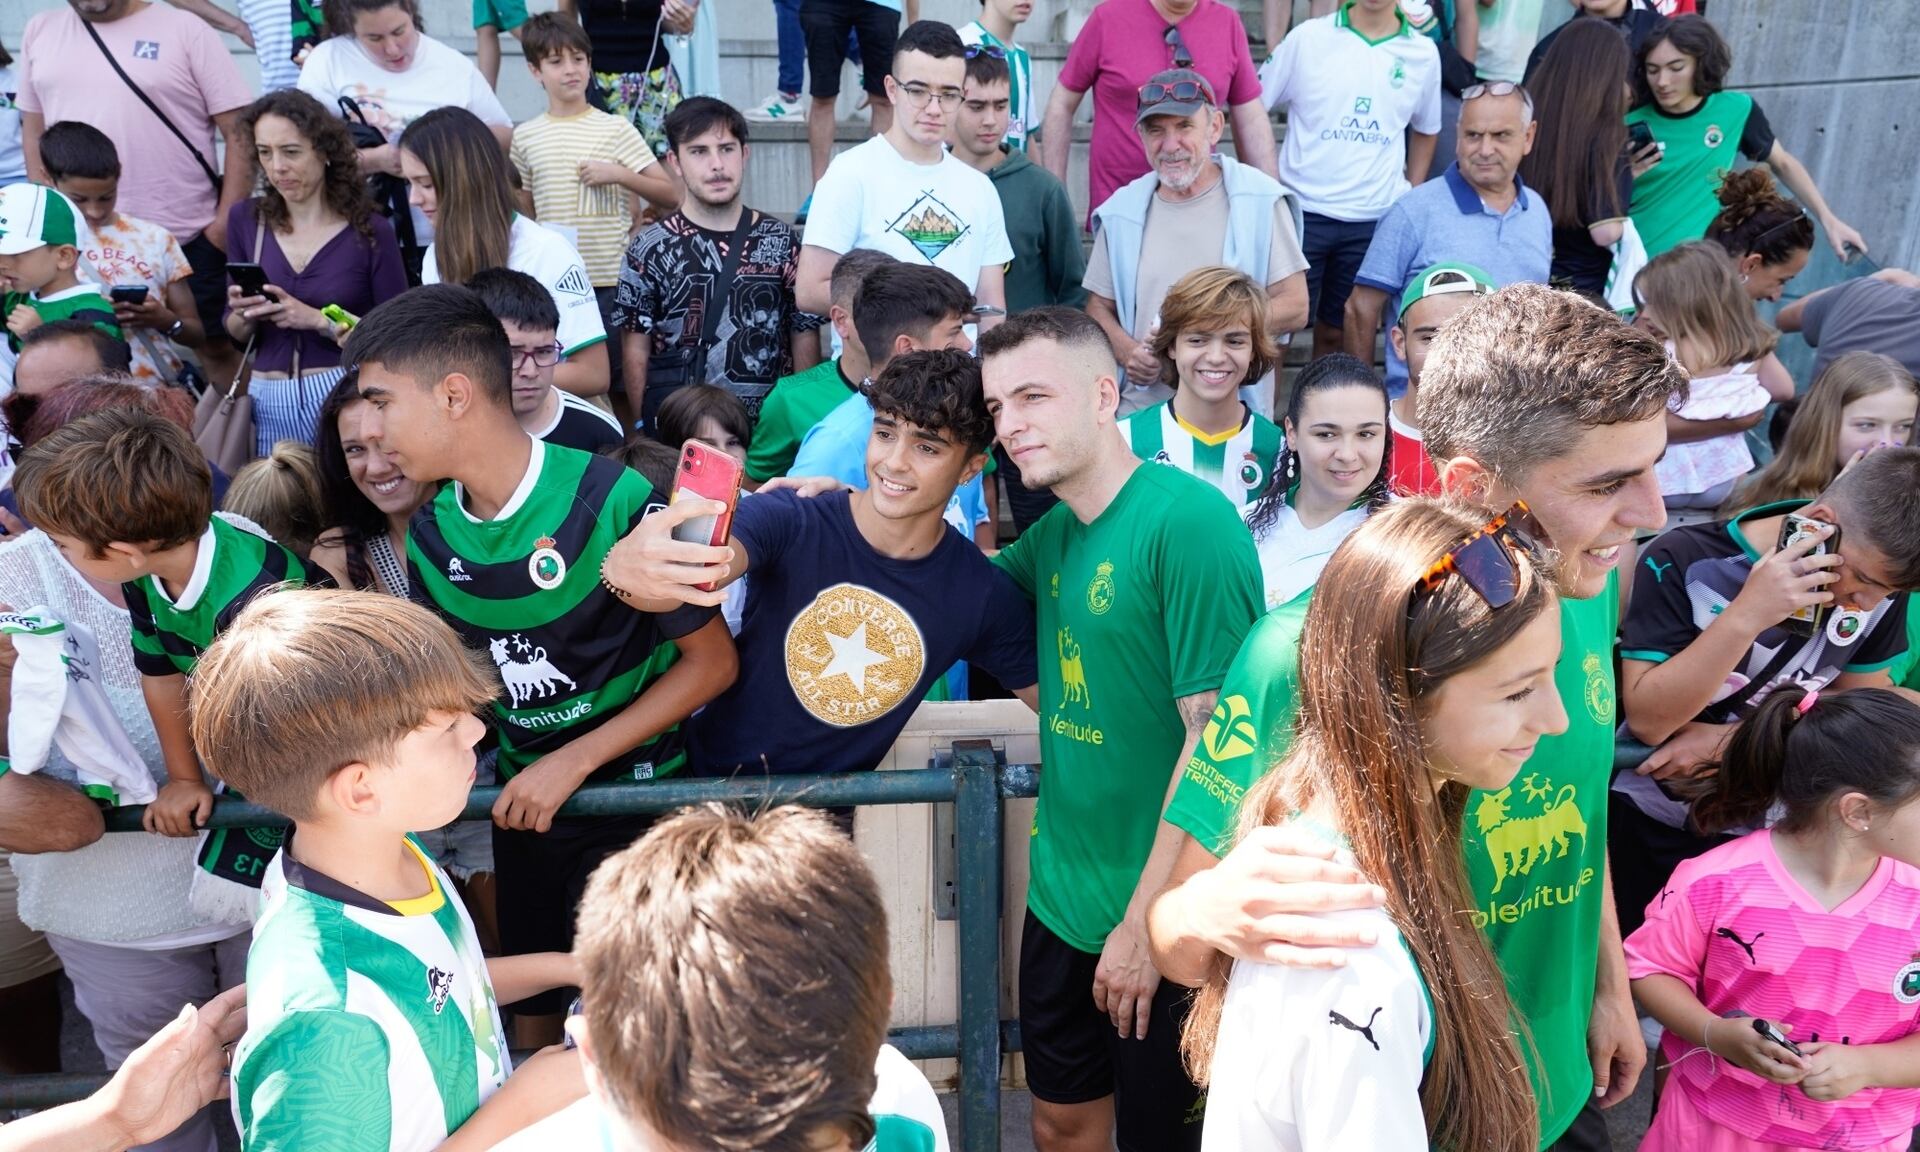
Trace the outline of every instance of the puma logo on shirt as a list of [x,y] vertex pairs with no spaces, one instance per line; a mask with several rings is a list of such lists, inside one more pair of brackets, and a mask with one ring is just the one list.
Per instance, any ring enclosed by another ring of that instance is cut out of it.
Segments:
[[1379,1052],[1380,1046],[1373,1034],[1372,1025],[1382,1010],[1382,1007],[1376,1007],[1370,1016],[1366,1025],[1358,1025],[1337,1011],[1329,1010],[1329,1022],[1360,1034]]
[[1747,955],[1751,965],[1755,960],[1753,945],[1765,935],[1764,931],[1756,933],[1751,941],[1743,939],[1730,928],[1722,927],[1715,930],[1715,935],[1728,939],[1740,946]]

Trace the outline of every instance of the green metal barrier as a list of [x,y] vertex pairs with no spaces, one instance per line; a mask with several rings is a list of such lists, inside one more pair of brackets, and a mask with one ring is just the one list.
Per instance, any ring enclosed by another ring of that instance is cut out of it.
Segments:
[[[999,1152],[1000,1054],[1019,1049],[1018,1026],[999,1019],[1003,799],[1037,796],[1038,766],[1003,763],[987,741],[956,741],[951,766],[916,770],[729,780],[672,780],[582,788],[559,809],[561,815],[599,816],[665,812],[700,802],[787,803],[824,807],[953,802],[955,806],[959,1024],[897,1029],[888,1038],[911,1059],[959,1058],[959,1148],[963,1152]],[[0,1109],[43,1108],[86,1096],[106,1081],[97,1074],[0,1077]],[[288,823],[281,815],[256,805],[221,799],[207,822],[213,827],[279,826]],[[141,833],[141,807],[125,807],[105,814],[108,833]],[[474,788],[462,818],[487,819],[500,788]]]

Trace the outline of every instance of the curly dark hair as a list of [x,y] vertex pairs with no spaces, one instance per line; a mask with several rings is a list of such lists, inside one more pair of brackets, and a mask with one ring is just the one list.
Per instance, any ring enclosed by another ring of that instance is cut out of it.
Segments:
[[1814,223],[1797,201],[1782,196],[1766,168],[1757,167],[1726,173],[1715,195],[1723,208],[1707,228],[1707,238],[1715,241],[1734,258],[1757,253],[1768,266],[1786,263],[1796,252],[1812,249],[1815,239]]
[[1689,14],[1658,23],[1636,52],[1632,77],[1636,105],[1651,105],[1655,103],[1645,75],[1646,62],[1651,51],[1661,43],[1671,42],[1676,51],[1692,58],[1695,63],[1693,91],[1702,98],[1723,90],[1732,64],[1732,51],[1716,28],[1702,16]]
[[973,455],[987,451],[994,438],[994,422],[986,407],[979,361],[969,353],[950,349],[909,352],[893,359],[865,389],[876,415],[885,414],[927,430],[946,433]]
[[277,233],[290,227],[290,216],[284,198],[265,178],[256,157],[254,131],[260,117],[271,115],[288,120],[309,141],[324,163],[324,193],[328,207],[343,216],[358,233],[371,239],[374,207],[358,168],[358,158],[351,135],[343,121],[329,112],[315,97],[297,89],[282,89],[263,96],[243,110],[239,119],[247,160],[254,167],[258,218]]

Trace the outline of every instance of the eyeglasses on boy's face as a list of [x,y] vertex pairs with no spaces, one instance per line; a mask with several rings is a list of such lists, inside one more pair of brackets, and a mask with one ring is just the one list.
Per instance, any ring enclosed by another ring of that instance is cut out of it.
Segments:
[[534,347],[511,347],[515,371],[529,363],[542,368],[555,366],[561,360],[563,351],[558,342]]
[[957,88],[942,88],[937,90],[918,82],[907,83],[894,76],[894,83],[909,105],[917,109],[925,108],[936,99],[942,108],[952,110],[958,106],[962,98],[962,91]]
[[1545,534],[1525,501],[1517,501],[1507,511],[1494,518],[1446,553],[1432,565],[1418,583],[1418,591],[1430,592],[1436,589],[1451,575],[1458,575],[1493,609],[1503,608],[1514,600],[1518,591],[1518,568],[1514,560],[1514,551],[1533,551],[1536,541],[1545,540]]

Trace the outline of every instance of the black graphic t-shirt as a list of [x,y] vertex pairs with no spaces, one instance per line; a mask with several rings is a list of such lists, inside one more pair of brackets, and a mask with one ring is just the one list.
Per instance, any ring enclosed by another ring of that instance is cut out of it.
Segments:
[[612,319],[618,329],[652,334],[651,358],[700,349],[708,308],[722,308],[703,372],[691,373],[689,379],[721,385],[733,392],[756,419],[762,400],[779,378],[792,372],[790,332],[817,330],[823,318],[797,310],[794,298],[799,242],[791,226],[772,216],[756,213],[731,283],[718,284],[733,233],[706,230],[676,212],[644,230],[628,248],[619,277]]
[[1010,577],[993,566],[967,538],[950,529],[929,555],[909,561],[884,556],[867,544],[853,520],[848,492],[805,498],[779,490],[742,499],[731,530],[748,554],[751,565],[743,623],[738,637],[740,676],[730,688],[689,721],[690,758],[697,775],[729,775],[736,771],[787,773],[871,769],[877,766],[933,683],[959,659],[977,663],[1010,689],[1036,684],[1036,635],[1032,607]]

